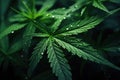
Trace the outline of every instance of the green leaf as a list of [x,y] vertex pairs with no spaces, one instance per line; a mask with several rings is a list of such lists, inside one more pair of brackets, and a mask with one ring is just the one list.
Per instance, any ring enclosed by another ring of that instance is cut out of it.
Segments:
[[35,32],[35,27],[33,26],[35,26],[31,21],[27,26],[25,31],[23,35],[23,49],[26,53],[28,49],[29,48],[31,43],[32,37],[31,35],[27,36],[29,34],[31,34]]
[[43,4],[42,9],[41,7],[41,11],[46,11],[52,7],[56,1],[57,0],[46,0]]
[[48,47],[48,50],[47,50],[49,61],[51,64],[50,64],[52,68],[53,74],[54,72],[57,77],[58,75],[58,80],[72,80],[71,76],[70,67],[66,59],[65,58],[63,53],[61,49],[59,49],[59,48],[56,44],[51,41]]
[[27,36],[40,37],[49,37],[49,34],[43,33],[31,33],[27,35],[25,36]]
[[58,19],[51,27],[52,28],[52,32],[55,32],[58,28],[59,24],[60,25],[62,21],[62,19]]
[[45,51],[48,44],[48,39],[42,39],[44,40],[40,41],[34,49],[34,50],[30,59],[31,60],[29,66],[28,74],[30,77],[33,71],[39,62],[41,58],[42,60],[42,57]]
[[50,16],[56,19],[60,19],[62,17],[64,17],[62,16],[66,14],[68,9],[62,8],[57,8],[59,9],[55,9],[51,11],[50,11],[48,16]]
[[83,7],[85,8],[82,8],[81,13],[81,17],[85,12],[87,7]]
[[108,9],[103,5],[102,1],[98,0],[93,0],[93,6],[102,10],[108,13],[109,13]]
[[51,17],[58,19],[56,21],[52,26],[52,31],[55,32],[58,28],[58,27],[65,18],[66,20],[66,18],[71,16],[71,14],[79,9],[84,5],[85,5],[85,1],[79,1],[77,2],[71,6],[67,9],[63,8],[56,9],[50,12],[52,16]]
[[9,51],[8,54],[12,54],[20,50],[21,50],[22,46],[22,41],[20,40],[16,42],[7,50]]
[[64,27],[57,32],[58,35],[62,35],[65,36],[70,35],[74,35],[85,32],[90,29],[94,28],[96,25],[100,24],[103,20],[103,18],[93,17],[88,18],[88,17],[80,21],[74,22],[71,24],[65,27]]
[[92,52],[92,54],[88,54],[88,53],[83,51],[83,50],[80,49],[75,46],[74,46],[69,43],[63,41],[59,39],[55,38],[56,42],[61,46],[66,49],[70,52],[74,54],[75,55],[76,55],[81,58],[81,57],[86,60],[88,60],[98,63],[106,65],[115,69],[120,70],[120,68],[116,66],[101,56],[97,54],[93,54]]
[[18,15],[15,15],[11,17],[10,17],[9,21],[12,22],[22,22],[27,20],[27,18],[20,14],[16,14]]
[[61,37],[60,39],[73,45],[77,47],[82,48],[89,46],[91,45],[85,42],[81,39],[75,37],[65,36],[66,37]]
[[2,32],[0,34],[0,39],[1,39],[5,36],[11,33],[14,33],[12,32],[20,29],[24,27],[25,27],[26,24],[14,24],[12,25],[6,29]]
[[40,9],[36,15],[36,17],[41,16],[43,14],[53,6],[56,0],[46,0],[43,4],[41,9]]
[[76,11],[82,7],[86,4],[86,0],[78,0],[76,3],[69,7],[69,10],[68,8],[67,13],[75,12]]
[[111,13],[107,16],[109,16],[116,13],[120,11],[120,8],[116,8],[118,9],[115,9],[109,12]]
[[22,3],[26,9],[28,13],[32,13],[31,10],[32,9],[28,6],[29,4],[28,5],[29,2],[23,0]]

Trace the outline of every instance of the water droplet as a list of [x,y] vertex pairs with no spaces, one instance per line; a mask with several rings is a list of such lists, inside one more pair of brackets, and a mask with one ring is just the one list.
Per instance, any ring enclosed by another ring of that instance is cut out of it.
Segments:
[[66,17],[63,17],[63,19],[66,19]]
[[10,32],[13,34],[14,32],[15,31]]
[[56,16],[51,16],[53,18]]
[[66,28],[66,30],[69,30],[69,28]]
[[42,52],[41,54],[43,55],[45,53]]

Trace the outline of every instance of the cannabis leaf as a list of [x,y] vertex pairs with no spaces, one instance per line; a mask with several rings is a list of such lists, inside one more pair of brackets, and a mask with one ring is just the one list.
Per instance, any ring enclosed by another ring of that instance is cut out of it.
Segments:
[[[22,22],[23,24],[23,21],[26,25],[26,28],[23,35],[23,49],[26,53],[30,45],[32,40],[32,36],[28,34],[31,34],[35,32],[36,28],[40,29],[42,31],[46,31],[42,28],[40,28],[44,26],[45,26],[44,22],[44,20],[42,24],[39,20],[35,20],[40,17],[42,20],[42,17],[46,16],[47,13],[48,15],[47,10],[49,9],[53,6],[56,0],[50,0],[52,1],[47,0],[45,1],[42,7],[43,8],[41,8],[37,11],[36,12],[35,4],[34,0],[30,1],[22,1],[23,7],[20,7],[20,10],[18,11],[12,8],[14,11],[18,13],[19,14],[17,14],[13,16],[9,19],[11,22],[18,22],[16,23]],[[14,30],[10,30],[10,29],[9,27],[8,30],[5,31],[7,32],[6,35],[4,31],[3,33],[5,34],[1,35],[0,34],[0,38],[2,38],[2,36],[6,36],[7,35],[12,31],[14,31]],[[24,27],[24,25],[23,27],[21,23],[20,25],[18,23],[18,26],[19,26],[21,27],[15,30],[17,30],[18,30]],[[15,26],[13,25],[17,26],[17,25],[17,24],[12,25]],[[9,29],[10,31],[8,32]],[[47,18],[49,18],[48,16]],[[38,26],[42,26],[40,27]]]
[[47,10],[51,8],[54,4],[56,1],[57,0],[46,0],[43,4],[41,9],[37,12],[36,17],[38,17],[42,15],[47,14]]
[[50,41],[47,52],[48,54],[49,62],[52,64],[50,64],[53,70],[53,74],[54,72],[57,77],[58,75],[58,80],[73,80],[71,78],[71,74],[69,65],[67,61],[64,57],[63,51],[54,43],[51,41]]
[[0,39],[1,39],[5,36],[11,33],[14,33],[12,32],[20,29],[24,27],[25,27],[26,24],[14,24],[12,25],[6,29],[2,32],[0,34]]
[[[13,42],[13,45],[9,46],[11,45],[9,45],[7,50],[4,50],[4,48],[0,48],[0,68],[2,66],[4,70],[7,70],[7,68],[10,62],[11,63],[17,65],[24,65],[24,63],[21,59],[20,55],[15,53],[17,53],[17,52],[21,50],[22,46],[21,43],[22,43],[20,39],[18,42],[17,40],[14,44]],[[8,44],[8,43],[7,42],[7,44]]]
[[93,17],[90,17],[86,18],[80,21],[74,22],[71,24],[59,30],[58,31],[58,35],[66,36],[69,35],[75,35],[80,33],[85,32],[90,29],[94,28],[96,25],[100,24],[103,20],[103,18]]
[[11,17],[9,19],[10,22],[23,22],[27,20],[28,19],[20,14],[15,14],[17,15],[14,15]]
[[[2,65],[4,69],[8,67],[9,60],[11,62],[9,63],[22,64],[22,59],[26,58],[25,59],[25,62],[29,61],[27,57],[23,57],[29,52],[29,46],[32,50],[33,46],[30,46],[31,44],[36,45],[34,49],[33,50],[32,54],[27,54],[27,56],[30,56],[30,62],[28,66],[29,66],[28,73],[24,76],[27,76],[32,79],[31,76],[35,68],[40,61],[43,57],[46,52],[47,56],[47,57],[53,72],[58,78],[58,80],[72,80],[72,75],[70,66],[66,58],[67,55],[65,55],[66,50],[73,55],[75,55],[86,60],[105,65],[115,69],[120,70],[120,68],[115,65],[107,60],[101,53],[103,51],[120,51],[119,47],[119,43],[118,41],[117,45],[111,44],[111,46],[107,44],[102,46],[100,45],[100,49],[97,48],[92,45],[94,44],[90,44],[86,42],[81,38],[79,34],[81,33],[85,33],[89,30],[94,28],[98,25],[107,17],[111,15],[120,10],[120,8],[110,11],[108,10],[106,5],[104,5],[104,1],[110,1],[115,3],[119,3],[119,1],[117,0],[71,0],[72,3],[69,4],[65,6],[61,5],[63,4],[58,5],[60,1],[54,0],[23,0],[19,0],[15,3],[20,5],[16,6],[14,7],[19,9],[17,10],[13,8],[11,9],[16,12],[15,16],[11,11],[6,17],[6,12],[8,9],[7,7],[9,3],[11,4],[10,0],[7,1],[7,3],[3,3],[3,0],[2,1],[3,5],[1,6],[3,7],[1,15],[1,23],[2,21],[0,28],[0,68]],[[18,42],[17,40],[16,42],[16,36],[14,36],[19,34],[15,34],[11,35],[15,38],[15,42],[16,43],[11,43],[12,40],[14,42],[14,40],[10,37],[6,35],[13,33],[21,29],[22,29],[20,34],[21,38],[17,37]],[[93,8],[92,8],[92,6],[108,13],[102,13],[102,16],[91,15],[97,10]],[[25,54],[15,54],[19,51],[25,53]],[[99,39],[98,37],[97,42],[98,43],[102,42],[100,38]],[[6,28],[6,24],[11,24],[11,26]],[[116,42],[111,39],[104,42],[106,43],[111,40],[114,42]],[[8,22],[5,18],[9,17],[10,16],[9,20]],[[36,2],[38,1],[42,2],[39,4]],[[34,42],[40,40],[37,44]],[[91,10],[89,13],[89,6]],[[32,40],[33,37],[37,37],[36,38]],[[21,51],[23,47],[24,51]],[[24,65],[27,66],[27,64]],[[119,37],[119,32],[118,35]]]
[[101,0],[93,0],[93,6],[98,8],[108,13],[109,13],[108,9],[104,6]]
[[[120,70],[120,68],[116,66],[110,62],[102,56],[100,55],[98,51],[93,48],[92,47],[92,46],[86,43],[80,39],[75,37],[71,37],[69,36],[74,36],[76,34],[82,33],[87,31],[88,30],[93,28],[97,25],[101,23],[104,19],[105,18],[93,17],[86,17],[85,19],[78,21],[73,22],[72,24],[70,23],[54,32],[33,33],[30,35],[37,37],[41,37],[46,39],[48,39],[44,41],[46,42],[40,42],[40,44],[38,44],[33,52],[31,59],[32,60],[30,64],[31,67],[32,65],[32,69],[30,68],[31,71],[33,71],[33,70],[39,61],[42,57],[42,54],[40,54],[46,50],[47,50],[47,52],[50,64],[52,68],[53,74],[54,72],[57,77],[58,75],[58,79],[61,80],[71,80],[71,75],[69,66],[66,59],[65,58],[62,49],[61,51],[61,47],[67,50],[73,54],[73,55],[77,55],[77,56],[86,60],[92,61],[98,63],[103,64],[116,69],[119,70]],[[59,26],[57,24],[53,26]],[[45,28],[47,32],[47,30],[45,27],[44,30]],[[58,23],[59,24],[62,22]]]
[[31,67],[29,69],[28,72],[29,77],[33,71],[38,63],[39,63],[40,59],[42,59],[42,57],[46,49],[48,44],[48,40],[46,39],[42,39],[44,40],[40,41],[34,49],[35,49],[32,54],[33,54],[30,59],[31,61],[29,66]]
[[36,28],[33,26],[35,26],[32,22],[28,24],[26,29],[23,35],[23,41],[24,45],[23,43],[23,48],[25,51],[28,50],[29,46],[30,47],[32,36],[29,35],[29,36],[26,35],[34,33]]
[[56,9],[50,12],[50,14],[51,14],[53,18],[57,19],[55,23],[51,26],[52,32],[55,32],[58,28],[62,21],[67,18],[71,17],[72,13],[78,10],[83,6],[85,5],[85,1],[78,1],[72,5],[67,9],[63,8]]
[[120,68],[115,66],[115,65],[105,59],[99,55],[95,54],[89,54],[72,45],[59,39],[55,38],[56,42],[61,46],[66,49],[70,52],[74,54],[74,55],[78,55],[81,59],[82,56],[83,59],[92,61],[98,63],[106,65],[116,69],[120,70]]

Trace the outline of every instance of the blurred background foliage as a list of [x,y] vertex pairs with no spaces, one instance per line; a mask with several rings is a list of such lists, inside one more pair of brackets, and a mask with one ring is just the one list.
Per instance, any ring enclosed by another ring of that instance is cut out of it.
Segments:
[[[23,28],[22,30],[18,30],[15,34],[12,34],[12,33],[0,40],[0,80],[57,80],[57,79],[54,74],[53,75],[50,69],[49,64],[46,59],[46,56],[43,58],[35,70],[35,71],[31,78],[28,78],[26,74],[27,74],[28,65],[29,59],[27,58],[31,55],[29,55],[26,57],[22,49],[22,41],[20,32],[23,32],[24,30]],[[118,11],[118,12],[108,17],[108,18],[95,28],[79,35],[76,37],[79,37],[83,39],[90,44],[99,51],[111,61],[120,67],[120,11]],[[119,76],[120,72],[105,67],[104,65],[103,68],[99,67],[102,65],[94,64],[91,62],[85,61],[75,56],[75,57],[68,55],[69,64],[71,65],[73,77],[73,80],[118,80],[120,79]],[[7,26],[11,24],[10,19],[10,17],[14,15],[15,13],[11,8],[19,9],[20,5],[22,8],[21,0],[0,0],[0,32],[2,32]],[[85,10],[84,14],[81,14],[85,16],[89,15],[93,15],[97,14],[102,15],[106,13],[90,5],[85,5],[82,10]],[[66,8],[77,1],[79,0],[57,0],[55,4],[51,9],[54,9],[64,7]],[[120,8],[120,0],[102,0],[105,1],[104,4],[108,9],[109,10]],[[46,0],[36,0],[36,8],[39,9],[44,2]],[[29,52],[31,52],[33,51],[33,47],[38,41],[38,39],[34,38],[31,46]],[[73,14],[76,18],[80,18],[77,16],[80,15],[80,10],[77,11],[77,12]],[[88,6],[90,7],[85,7]],[[93,11],[90,10],[92,9]]]

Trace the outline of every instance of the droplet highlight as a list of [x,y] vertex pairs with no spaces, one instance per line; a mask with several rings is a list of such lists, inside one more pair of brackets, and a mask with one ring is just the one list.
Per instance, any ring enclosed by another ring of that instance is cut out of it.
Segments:
[[12,35],[14,32],[15,31],[11,31]]
[[66,28],[66,30],[69,30],[69,28]]
[[42,52],[41,54],[43,55],[45,53]]
[[51,16],[53,18],[56,16]]

